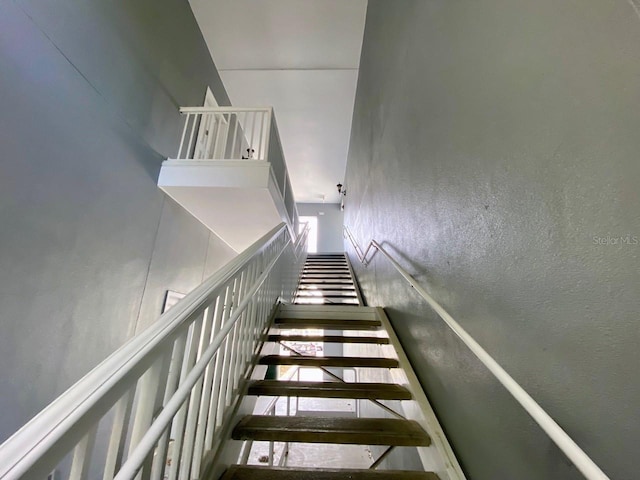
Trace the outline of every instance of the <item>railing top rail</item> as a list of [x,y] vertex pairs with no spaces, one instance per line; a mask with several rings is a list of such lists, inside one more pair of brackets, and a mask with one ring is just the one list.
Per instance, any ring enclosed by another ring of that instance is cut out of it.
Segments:
[[203,374],[211,360],[222,345],[225,338],[234,327],[236,322],[244,313],[245,308],[249,305],[253,297],[268,277],[271,269],[277,262],[284,249],[267,265],[258,279],[251,287],[242,301],[236,306],[234,311],[221,329],[215,336],[200,358],[154,421],[113,480],[122,480],[134,478],[138,472],[148,455],[163,433],[168,427],[181,406],[191,394],[192,389]]
[[[371,262],[376,251],[381,252],[400,274],[415,290],[438,314],[449,327],[488,369],[564,453],[588,480],[609,480],[609,478],[597,465],[553,419],[493,358],[486,350],[478,344],[475,340],[404,268],[375,240],[371,240],[364,253],[355,240],[346,225],[342,229],[351,243],[361,263],[366,266]],[[369,257],[369,252],[373,250],[373,254]]]
[[167,339],[171,339],[180,330],[181,326],[205,309],[208,303],[238,272],[250,260],[270,246],[287,227],[284,223],[280,223],[190,293],[174,307],[160,317],[158,321],[126,343],[50,404],[0,446],[0,477],[23,468],[27,468],[48,452],[60,438],[72,430],[107,396],[120,385],[148,359]]
[[231,113],[254,112],[265,112],[270,113],[273,109],[273,107],[218,107],[201,106],[197,107],[180,107],[179,111],[183,114],[188,113]]

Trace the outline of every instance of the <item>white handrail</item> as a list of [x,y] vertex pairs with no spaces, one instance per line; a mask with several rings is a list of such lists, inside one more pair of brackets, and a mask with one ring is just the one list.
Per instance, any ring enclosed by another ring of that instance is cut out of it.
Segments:
[[[166,452],[169,430],[181,432],[176,440],[171,475],[175,479],[179,466],[182,478],[196,478],[202,453],[211,447],[220,423],[236,398],[239,379],[259,342],[269,316],[279,298],[291,300],[296,282],[291,279],[302,267],[306,229],[293,246],[286,224],[280,224],[231,261],[159,318],[157,322],[125,344],[54,401],[0,446],[0,480],[43,478],[75,447],[73,478],[87,479],[98,424],[113,406],[117,413],[109,420],[113,426],[103,469],[104,478],[111,478],[120,470],[119,478],[133,478],[141,465],[150,456],[157,445],[152,471],[159,475],[163,472]],[[123,450],[127,444],[130,451],[123,468]],[[194,385],[202,393],[200,398],[193,397]]]
[[230,113],[241,112],[239,113],[248,112],[265,112],[269,113],[272,111],[272,107],[235,107],[231,106],[227,107],[213,106],[210,107],[206,106],[199,106],[197,107],[180,107],[180,113],[202,113],[221,112]]
[[233,314],[214,338],[201,357],[177,390],[171,399],[165,406],[120,470],[114,480],[124,480],[134,478],[140,469],[143,463],[173,419],[185,401],[189,398],[192,389],[204,373],[209,363],[217,353],[223,342],[245,310],[267,278],[272,268],[279,259],[284,250],[284,248],[270,263],[239,305]]
[[[348,228],[344,226],[345,237],[350,241],[361,263],[366,266],[370,263],[376,251],[382,253],[402,276],[416,291],[438,314],[449,327],[488,369],[564,453],[584,476],[590,480],[609,480],[609,478],[595,463],[555,421],[473,338],[421,285],[376,241],[372,240],[363,253]],[[369,252],[373,249],[374,253],[368,257]]]

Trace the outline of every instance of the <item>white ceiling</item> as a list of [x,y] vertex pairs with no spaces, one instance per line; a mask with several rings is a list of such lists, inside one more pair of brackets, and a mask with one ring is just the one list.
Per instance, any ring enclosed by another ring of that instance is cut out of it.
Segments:
[[367,0],[190,0],[191,6],[233,104],[237,106],[274,106],[293,188],[298,202],[322,203],[322,195],[328,203],[339,203],[339,197],[335,186],[344,179],[361,48],[363,37]]

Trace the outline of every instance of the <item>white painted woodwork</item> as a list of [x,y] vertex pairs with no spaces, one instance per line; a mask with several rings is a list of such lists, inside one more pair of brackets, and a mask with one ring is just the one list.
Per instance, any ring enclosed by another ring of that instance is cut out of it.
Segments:
[[402,401],[403,412],[407,419],[416,420],[429,434],[433,443],[428,447],[418,447],[418,451],[425,470],[435,472],[441,480],[462,480],[466,478],[458,461],[417,377],[410,362],[383,309],[376,308],[377,315],[390,340],[389,345],[378,345],[374,347],[392,357],[397,358],[400,364],[400,369],[390,369],[392,383],[404,386],[412,393],[413,400]]
[[285,219],[284,204],[270,175],[270,165],[263,161],[232,161],[200,162],[196,164],[172,164],[168,161],[163,164],[158,182],[159,187],[211,230],[237,252],[241,252],[258,238]]
[[[194,458],[203,459],[207,445],[221,444],[225,432],[218,420],[229,421],[240,401],[240,383],[251,364],[250,359],[260,344],[277,301],[292,301],[297,279],[304,260],[306,234],[301,235],[294,245],[286,224],[280,224],[186,296],[148,328],[133,338],[64,393],[0,446],[0,479],[20,479],[45,478],[69,452],[74,452],[71,478],[80,480],[88,477],[91,460],[102,459],[109,479],[117,469],[116,479],[161,478],[168,473],[170,478],[196,479],[199,473],[192,463]],[[94,442],[96,429],[101,421],[111,422],[111,439],[106,442]],[[218,358],[224,352],[226,363],[217,385],[205,380],[218,372]],[[200,401],[208,396],[220,398],[214,411],[207,411]],[[169,432],[174,438],[169,472],[165,469]],[[132,424],[131,433],[126,432],[130,411]],[[93,447],[101,449],[92,458]],[[164,456],[158,460],[153,459],[154,454]],[[203,395],[203,388],[212,390]]]
[[[271,108],[241,108],[206,105],[202,107],[184,107],[180,109],[185,119],[176,159],[163,161],[158,180],[159,187],[237,252],[242,251],[280,222],[284,220],[293,234],[298,223],[297,209],[285,162],[275,117]],[[215,100],[208,94],[208,103],[215,104]]]

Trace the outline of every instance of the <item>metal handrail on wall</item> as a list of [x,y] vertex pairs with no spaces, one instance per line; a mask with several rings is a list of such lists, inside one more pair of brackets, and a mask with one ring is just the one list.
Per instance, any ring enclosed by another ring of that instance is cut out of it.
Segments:
[[345,238],[349,240],[359,260],[365,267],[369,265],[376,251],[382,253],[385,257],[418,294],[433,308],[447,325],[488,369],[543,430],[563,452],[567,457],[588,480],[609,480],[609,478],[595,463],[555,421],[489,354],[475,340],[428,292],[375,240],[371,240],[364,252],[362,250],[348,228],[344,225],[343,230]]
[[[304,259],[307,229],[300,235],[294,244],[286,225],[281,223],[195,289],[148,328],[121,347],[53,402],[0,446],[0,480],[45,478],[55,468],[70,471],[67,478],[78,480],[90,478],[117,479],[147,478],[156,479],[190,479],[199,477],[203,455],[221,444],[224,426],[239,398],[241,383],[259,347],[272,312],[279,301],[291,302]],[[63,462],[71,452],[72,458],[70,467]]]

